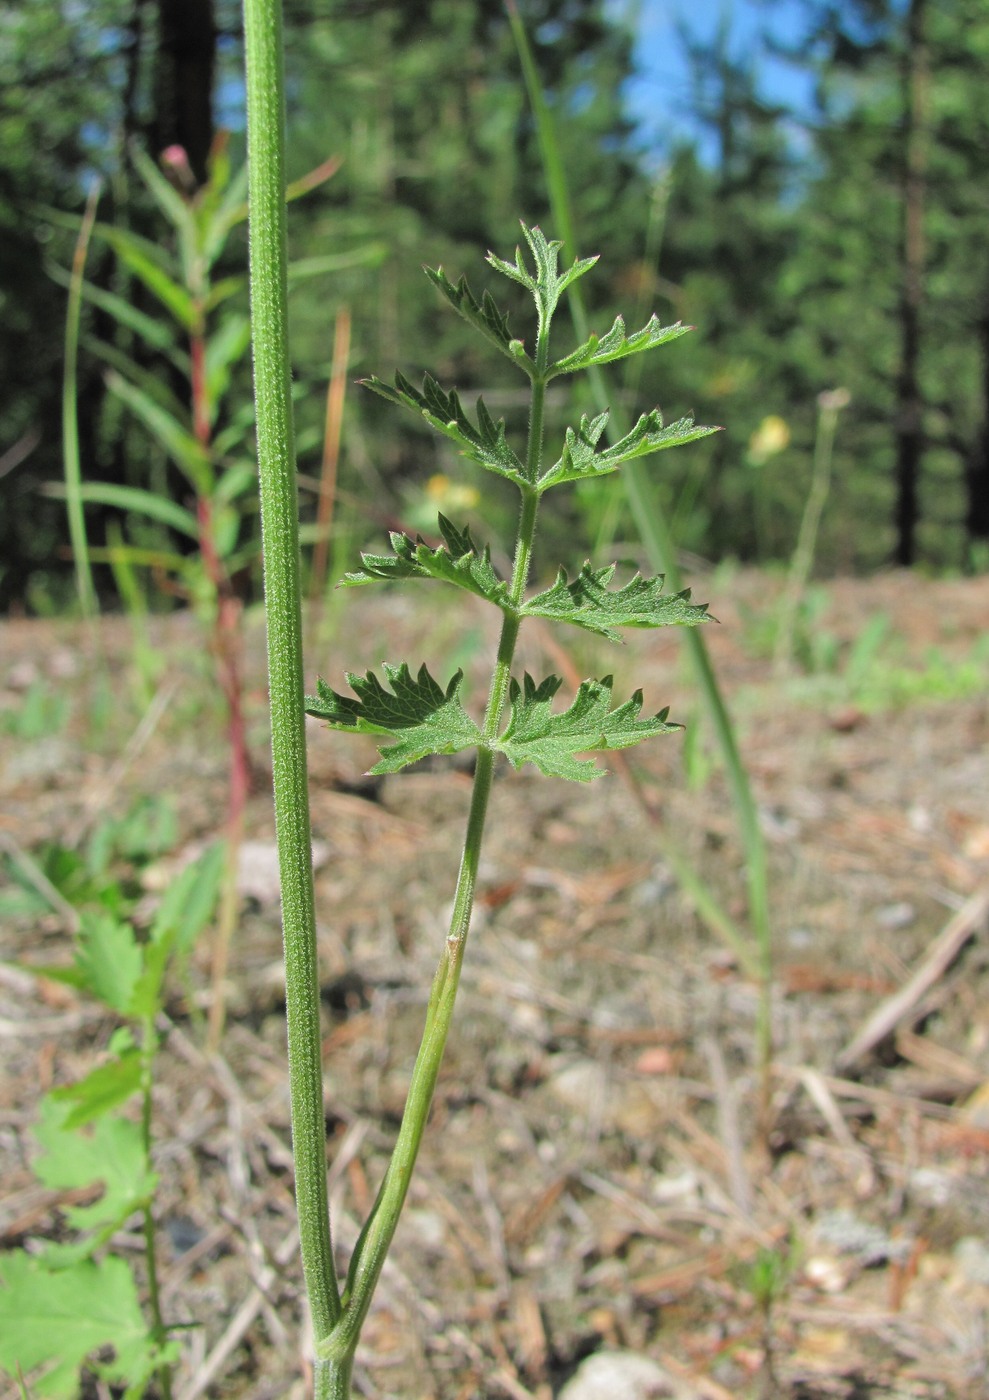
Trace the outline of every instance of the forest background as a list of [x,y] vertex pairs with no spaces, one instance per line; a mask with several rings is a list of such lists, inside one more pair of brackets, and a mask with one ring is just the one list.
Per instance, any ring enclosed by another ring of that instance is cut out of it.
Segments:
[[[580,255],[607,254],[590,288],[594,328],[603,334],[621,307],[633,329],[652,314],[698,327],[672,357],[636,358],[618,390],[629,412],[659,403],[669,420],[689,413],[726,431],[662,462],[652,478],[680,550],[712,561],[785,562],[792,553],[809,493],[823,405],[841,403],[830,491],[817,544],[818,571],[848,574],[894,564],[954,572],[989,568],[989,106],[989,13],[978,0],[785,0],[804,37],[785,57],[809,76],[811,97],[792,109],[760,86],[766,41],[738,49],[729,4],[717,28],[677,34],[691,77],[681,137],[649,140],[629,105],[639,9],[595,0],[524,0],[520,7],[557,122],[577,217]],[[333,528],[340,564],[390,527],[434,532],[437,508],[468,519],[477,500],[471,467],[352,384],[363,375],[431,367],[469,399],[477,392],[511,425],[525,406],[442,307],[419,266],[476,267],[479,250],[515,246],[520,216],[555,236],[530,108],[502,0],[288,0],[289,167],[296,178],[337,157],[340,169],[292,207],[291,255],[301,275],[291,310],[304,521],[315,521],[334,346],[346,345],[345,398]],[[240,7],[224,0],[91,0],[80,6],[0,6],[0,298],[0,610],[57,613],[73,605],[73,563],[64,503],[61,404],[68,275],[86,194],[99,184],[98,228],[89,248],[77,382],[82,480],[144,490],[182,505],[189,483],[121,378],[167,406],[187,400],[177,328],[105,231],[114,228],[166,249],[172,233],[135,169],[134,147],[155,158],[179,145],[189,156],[188,193],[204,180],[221,129],[235,170],[243,159]],[[210,314],[212,343],[225,345],[227,383],[211,427],[215,452],[239,440],[250,401],[246,327],[246,230],[236,226],[213,273],[226,295]],[[125,539],[156,605],[169,605],[168,577],[153,563],[192,547],[168,522],[91,500],[85,514],[103,601],[116,598],[113,545]],[[622,506],[590,482],[577,491],[571,516],[548,527],[579,541],[595,562],[638,558],[635,531]],[[256,511],[248,491],[232,525],[244,546],[237,589],[257,598]],[[551,430],[592,406],[559,393],[549,406]],[[112,311],[122,299],[160,327],[159,343]]]

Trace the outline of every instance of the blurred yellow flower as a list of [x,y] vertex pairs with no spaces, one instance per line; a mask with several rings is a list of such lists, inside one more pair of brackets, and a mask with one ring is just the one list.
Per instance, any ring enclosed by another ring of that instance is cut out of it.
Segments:
[[767,415],[761,422],[750,438],[748,447],[747,458],[749,465],[758,467],[763,465],[772,457],[785,450],[790,441],[790,430],[785,420],[777,415]]
[[454,482],[444,474],[440,473],[430,477],[426,483],[425,492],[431,502],[443,510],[468,510],[476,506],[480,499],[479,491],[470,485]]

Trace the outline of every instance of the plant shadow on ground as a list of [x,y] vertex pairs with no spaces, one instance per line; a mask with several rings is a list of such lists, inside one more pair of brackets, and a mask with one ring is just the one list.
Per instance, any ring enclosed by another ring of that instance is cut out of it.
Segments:
[[[892,711],[856,705],[854,697],[770,684],[768,662],[746,651],[736,604],[759,598],[765,579],[741,574],[694,590],[722,620],[710,641],[736,711],[771,847],[778,982],[775,1010],[777,1113],[771,1161],[752,1142],[754,992],[678,893],[661,859],[666,825],[728,906],[744,916],[743,873],[728,801],[717,770],[688,788],[677,741],[640,750],[633,765],[660,824],[647,823],[619,773],[587,793],[513,774],[496,784],[476,929],[447,1060],[407,1210],[366,1333],[356,1390],[377,1398],[550,1397],[584,1357],[603,1348],[641,1351],[665,1368],[682,1396],[943,1400],[984,1394],[989,1293],[989,1092],[989,961],[978,937],[875,1055],[839,1075],[837,1057],[883,997],[901,986],[953,911],[985,881],[989,852],[987,699],[923,697]],[[280,947],[269,797],[252,797],[242,872],[243,912],[231,959],[227,1034],[218,1060],[201,1051],[210,948],[205,942],[170,1002],[156,1103],[165,1314],[185,1330],[178,1393],[302,1397],[301,1371],[289,1374],[301,1302],[291,1184]],[[347,1246],[373,1197],[402,1107],[469,794],[466,773],[446,761],[372,785],[361,776],[373,753],[314,727],[312,781],[334,1219]],[[56,734],[34,738],[30,722],[0,724],[0,772],[7,846],[35,852],[53,838],[72,846],[93,811],[119,817],[144,793],[170,792],[185,848],[199,849],[222,825],[226,760],[215,706],[190,725],[188,691],[120,773],[104,740],[86,749],[87,692],[96,682],[78,630],[52,622],[4,625],[0,699],[8,714],[72,674],[73,706]],[[29,1173],[30,1129],[39,1092],[96,1064],[114,1028],[105,1011],[6,965],[0,968],[2,1239],[8,1247],[59,1231],[59,1203]],[[910,584],[895,576],[830,585],[824,626],[849,651],[873,616],[886,614],[904,667],[937,649],[945,664],[970,658],[989,612],[989,580]],[[310,663],[326,676],[411,653],[433,663],[445,620],[432,600],[383,595],[350,603],[332,645]],[[682,718],[695,706],[672,637],[633,637],[617,664]],[[3,958],[53,961],[67,942],[57,914],[4,917]],[[180,617],[158,627],[169,674],[194,674],[194,631]],[[264,768],[262,646],[250,639],[254,760]],[[113,619],[100,625],[111,662],[126,676],[127,627]],[[538,673],[551,638],[534,627],[521,662]],[[167,858],[145,871],[149,904],[171,871]]]

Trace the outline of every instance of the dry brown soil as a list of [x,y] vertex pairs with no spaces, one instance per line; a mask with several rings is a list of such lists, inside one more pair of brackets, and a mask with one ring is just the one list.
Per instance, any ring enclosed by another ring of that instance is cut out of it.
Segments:
[[[705,631],[736,720],[768,841],[775,954],[771,1126],[760,1131],[755,1050],[756,988],[673,879],[663,847],[674,845],[744,930],[745,880],[732,803],[675,634],[638,634],[622,650],[533,627],[523,638],[529,671],[616,672],[616,697],[642,684],[647,706],[700,725],[688,775],[682,735],[631,750],[626,768],[589,787],[499,772],[457,1019],[406,1213],[361,1346],[355,1392],[399,1400],[552,1397],[591,1352],[622,1348],[654,1358],[683,1397],[983,1397],[989,1394],[989,956],[977,899],[989,879],[989,687],[964,695],[966,667],[988,677],[989,579],[938,582],[900,575],[831,583],[822,617],[835,671],[777,681],[754,643],[776,585],[754,574],[715,574],[696,585],[721,621]],[[249,807],[242,911],[227,978],[227,1027],[219,1057],[205,1054],[201,1012],[209,996],[209,939],[169,1001],[156,1107],[165,1311],[187,1329],[176,1396],[304,1396],[307,1347],[294,1234],[277,896],[269,877],[272,834],[260,625],[248,619],[249,705],[258,787]],[[447,760],[373,784],[362,777],[373,749],[313,725],[310,733],[332,1208],[336,1242],[344,1263],[393,1142],[455,876],[470,774]],[[196,625],[182,617],[154,624],[165,709],[142,731],[130,625],[109,619],[95,640],[74,624],[12,621],[0,627],[0,833],[9,855],[55,839],[72,846],[143,793],[168,795],[179,813],[179,859],[222,829],[226,762],[220,715]],[[0,969],[2,1238],[11,1247],[59,1230],[59,1199],[32,1178],[30,1128],[39,1094],[97,1064],[114,1024],[84,1000],[7,965]],[[475,701],[484,696],[488,619],[425,585],[422,592],[349,594],[312,658],[327,679],[386,660],[466,668]],[[876,1047],[852,1063],[841,1054],[878,1006],[904,986],[959,908],[972,936]],[[5,960],[68,960],[66,926],[57,911],[39,921],[7,920],[0,953]],[[61,686],[71,699],[68,722],[48,737],[19,737],[13,716]],[[768,1309],[759,1308],[757,1276],[775,1254],[780,1279]],[[879,613],[890,629],[873,657],[854,646]],[[909,704],[890,704],[896,678],[923,676]],[[149,902],[171,868],[167,861],[148,872]],[[138,1258],[137,1229],[115,1243]]]

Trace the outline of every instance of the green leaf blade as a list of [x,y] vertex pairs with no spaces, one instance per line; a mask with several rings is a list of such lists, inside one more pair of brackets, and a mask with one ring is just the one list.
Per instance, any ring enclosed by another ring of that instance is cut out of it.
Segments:
[[522,462],[507,442],[504,420],[493,420],[482,400],[478,399],[478,425],[473,424],[465,413],[456,390],[445,391],[431,375],[425,375],[421,393],[399,372],[393,388],[374,376],[361,381],[368,389],[424,418],[434,429],[456,443],[462,454],[488,470],[507,478],[522,486],[530,485]]
[[510,607],[507,584],[499,578],[491,563],[489,546],[479,551],[468,528],[461,530],[440,513],[439,526],[445,544],[434,549],[419,537],[414,541],[407,535],[397,532],[391,533],[392,555],[361,554],[363,569],[344,575],[339,586],[353,587],[375,582],[428,578],[447,582],[464,589],[506,610]]
[[615,571],[614,565],[595,570],[586,562],[577,577],[570,582],[566,570],[560,568],[554,585],[529,599],[520,609],[522,616],[537,616],[572,624],[615,640],[620,640],[619,627],[652,628],[669,625],[694,626],[711,620],[706,604],[697,605],[690,603],[691,591],[687,589],[675,594],[663,595],[664,575],[644,579],[639,573],[627,584],[617,590],[607,587]]
[[660,346],[689,333],[692,327],[680,323],[664,326],[654,314],[644,328],[630,336],[626,335],[624,319],[618,315],[609,331],[602,337],[594,335],[569,355],[555,362],[549,369],[550,377],[616,361]]
[[127,1101],[141,1087],[142,1067],[140,1052],[136,1049],[129,1049],[119,1056],[96,1068],[80,1080],[52,1091],[51,1097],[55,1102],[70,1104],[70,1110],[61,1127],[67,1131],[81,1127]]
[[508,314],[500,310],[489,292],[485,291],[479,301],[463,275],[456,284],[451,282],[441,268],[434,269],[427,267],[423,269],[429,279],[460,315],[502,353],[531,374],[535,372],[535,364],[526,353],[520,341],[512,338],[508,326]]
[[142,951],[136,940],[132,926],[104,910],[84,910],[81,915],[75,958],[75,965],[86,991],[111,1009],[123,1015],[127,1013],[134,989],[142,969]]
[[590,759],[578,760],[575,755],[598,750],[624,749],[651,737],[680,730],[680,725],[666,723],[666,711],[641,719],[642,692],[638,690],[623,704],[611,711],[612,677],[582,682],[568,710],[553,714],[552,702],[562,682],[553,675],[537,685],[527,673],[521,686],[513,679],[510,689],[511,717],[506,730],[491,747],[505,754],[516,770],[529,761],[547,775],[586,783],[603,775],[603,771]]
[[578,429],[567,427],[564,451],[561,457],[538,481],[539,491],[570,481],[596,478],[615,470],[627,461],[694,441],[721,431],[717,426],[696,425],[692,418],[686,417],[664,426],[661,412],[657,409],[641,416],[632,430],[616,443],[599,451],[597,447],[608,414],[600,414],[592,421],[583,416]]
[[463,708],[459,696],[464,674],[459,669],[444,690],[423,665],[415,678],[406,663],[396,667],[385,663],[383,668],[391,690],[383,686],[372,670],[363,678],[348,672],[347,679],[357,698],[340,695],[318,678],[316,696],[305,697],[305,712],[338,730],[374,734],[394,741],[379,746],[380,761],[368,771],[375,775],[396,772],[430,754],[451,754],[480,745],[481,731]]
[[91,1234],[78,1245],[52,1246],[53,1256],[63,1259],[89,1254],[151,1199],[158,1179],[148,1168],[140,1125],[114,1114],[93,1120],[84,1130],[67,1126],[75,1113],[72,1103],[52,1094],[41,1100],[41,1117],[33,1132],[42,1153],[34,1162],[34,1171],[41,1183],[55,1190],[73,1190],[103,1183],[103,1195],[89,1205],[65,1207],[66,1220],[74,1229]]
[[71,1400],[80,1393],[78,1371],[92,1354],[106,1346],[114,1347],[115,1360],[96,1367],[107,1379],[133,1385],[146,1383],[163,1362],[174,1361],[178,1350],[173,1342],[161,1350],[155,1345],[143,1316],[134,1278],[124,1259],[84,1260],[57,1272],[45,1267],[44,1261],[17,1250],[4,1255],[0,1270],[0,1366],[11,1378],[47,1365],[45,1372],[31,1381],[31,1393],[46,1400]]
[[213,483],[213,472],[208,453],[187,427],[143,390],[115,370],[111,370],[106,377],[107,387],[125,403],[182,471],[198,495],[209,495]]

